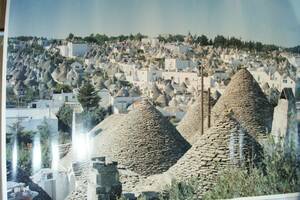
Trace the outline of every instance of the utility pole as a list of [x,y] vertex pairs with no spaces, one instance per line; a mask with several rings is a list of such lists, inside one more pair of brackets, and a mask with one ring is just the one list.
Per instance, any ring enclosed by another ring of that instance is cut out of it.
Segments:
[[201,135],[205,134],[204,133],[204,82],[203,69],[203,65],[199,66],[201,67]]
[[211,104],[210,100],[211,96],[210,88],[208,88],[208,128],[210,128],[211,124]]

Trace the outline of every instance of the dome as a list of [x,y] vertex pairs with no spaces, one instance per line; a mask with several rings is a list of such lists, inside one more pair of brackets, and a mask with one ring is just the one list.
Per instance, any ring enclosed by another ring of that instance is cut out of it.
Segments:
[[[189,106],[187,111],[185,115],[178,125],[177,130],[181,133],[184,138],[192,144],[193,142],[193,138],[196,133],[200,133],[201,127],[201,119],[202,121],[201,113],[202,109],[201,104],[201,94],[196,98],[195,102],[190,105]],[[204,104],[203,102],[204,108],[204,120],[208,115],[208,92],[204,92]],[[213,104],[213,100],[211,97],[211,107]]]
[[258,136],[256,135],[264,136],[266,132],[270,132],[271,130],[273,115],[273,106],[269,102],[265,95],[258,84],[248,70],[244,69],[240,69],[232,78],[229,84],[226,88],[223,94],[219,99],[215,105],[212,110],[212,124],[223,111],[230,110],[233,112],[235,117],[252,136]]
[[180,157],[189,149],[190,145],[177,131],[169,121],[152,105],[146,100],[138,101],[134,106],[134,110],[127,114],[110,116],[94,128],[91,133],[101,132],[93,138],[94,147],[93,154],[95,156],[105,156],[117,161],[131,170],[142,175],[148,175],[161,173],[165,171],[170,167],[175,164]]

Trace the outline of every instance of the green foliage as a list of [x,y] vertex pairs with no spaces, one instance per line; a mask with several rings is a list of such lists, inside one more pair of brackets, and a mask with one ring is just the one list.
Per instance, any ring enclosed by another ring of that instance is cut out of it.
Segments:
[[228,169],[224,171],[218,179],[216,184],[212,191],[205,194],[204,199],[224,199],[237,197],[250,196],[268,195],[280,193],[300,192],[300,173],[299,162],[296,155],[293,151],[288,152],[284,152],[281,147],[275,146],[277,147],[270,152],[265,154],[263,164],[264,162],[264,167],[258,168],[243,169],[233,168]]
[[18,101],[18,99],[14,91],[13,92],[13,87],[6,87],[6,105],[8,106],[12,106],[17,105]]
[[7,160],[12,160],[12,147],[15,140],[17,138],[18,158],[18,166],[26,171],[31,172],[32,158],[32,148],[33,138],[38,134],[40,135],[42,151],[42,167],[50,167],[52,158],[51,157],[51,152],[50,148],[52,139],[56,136],[50,134],[50,128],[46,121],[43,121],[41,125],[38,126],[38,132],[26,131],[21,125],[19,120],[18,122],[9,127],[7,134]]
[[20,99],[23,101],[19,103],[23,103],[22,102],[24,103],[28,103],[33,101],[39,97],[39,91],[35,89],[30,87],[26,87],[25,90],[25,94],[23,98]]
[[79,114],[79,116],[83,122],[84,123],[84,127],[88,128],[86,129],[90,129],[92,128],[99,123],[104,119],[107,113],[105,109],[101,107],[98,107],[92,110],[86,110]]
[[167,188],[166,189],[164,193],[160,195],[160,200],[195,200],[197,199],[197,195],[196,195],[198,184],[198,180],[194,179],[192,179],[186,182],[178,182],[174,180],[172,181],[171,185]]
[[100,98],[97,93],[94,87],[90,82],[86,82],[80,89],[79,92],[78,97],[77,95],[78,100],[82,106],[85,111],[93,110],[94,108],[98,107],[98,104],[100,100]]
[[[215,186],[211,190],[204,194],[203,199],[226,199],[249,196],[271,195],[271,194],[300,192],[300,167],[298,158],[291,145],[287,151],[287,149],[273,143],[270,143],[265,146],[264,158],[260,166],[251,166],[239,168],[233,167],[228,168],[221,172],[219,177],[217,178]],[[159,198],[165,200],[197,199],[197,188],[201,188],[200,184],[201,178],[197,179],[193,179],[184,183],[180,182],[172,182],[171,186],[166,190],[166,194]]]
[[38,126],[38,134],[40,135],[42,151],[42,167],[47,168],[47,167],[51,167],[52,154],[51,153],[51,141],[55,138],[53,137],[57,137],[57,135],[51,135],[50,128],[49,124],[45,121],[43,121],[41,125]]
[[74,37],[74,34],[73,33],[69,33],[68,37],[67,38],[68,41],[72,41]]
[[6,136],[7,143],[13,144],[15,138],[17,139],[18,145],[19,146],[24,146],[24,147],[31,143],[32,143],[34,134],[35,133],[31,131],[27,131],[23,129],[25,128],[21,125],[21,121],[20,120],[14,123],[10,126],[8,128]]
[[203,46],[209,45],[209,41],[207,37],[204,35],[200,35],[202,36],[197,37],[196,42]]
[[65,127],[71,128],[72,124],[72,115],[73,111],[71,107],[67,105],[62,105],[64,106],[60,107],[59,112],[58,110],[57,116],[59,120],[63,125]]
[[[297,88],[296,89],[296,93],[295,97],[298,102],[300,99],[300,87],[299,87]],[[300,80],[298,80],[299,81],[300,83]]]
[[54,93],[61,93],[63,91],[65,93],[67,93],[72,92],[72,88],[68,85],[62,84],[56,84],[54,89]]

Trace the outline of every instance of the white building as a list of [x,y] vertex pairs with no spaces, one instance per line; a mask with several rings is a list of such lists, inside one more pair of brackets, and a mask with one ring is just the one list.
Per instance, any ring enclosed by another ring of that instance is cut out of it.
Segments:
[[289,88],[285,88],[281,93],[280,98],[278,101],[278,105],[275,107],[274,112],[272,127],[272,135],[274,136],[274,140],[277,144],[279,142],[282,144],[293,144],[296,148],[300,147],[298,145],[299,140],[298,136],[297,123],[297,113],[295,99],[292,90]]
[[38,131],[38,126],[42,125],[45,121],[49,126],[49,129],[51,133],[56,134],[58,131],[58,120],[56,116],[50,108],[7,108],[6,111],[6,129],[9,130],[9,126],[10,127],[17,122],[20,121],[21,125],[22,126],[28,131]]
[[142,38],[141,42],[143,43],[141,44],[148,44],[152,46],[153,47],[158,45],[159,44],[159,40],[156,38]]
[[[162,78],[165,80],[171,80],[179,84],[184,83],[186,84],[188,88],[192,87],[196,89],[200,89],[201,85],[201,79],[196,72],[173,72],[166,71],[162,72]],[[214,78],[210,76],[208,77],[204,77],[204,89],[207,90],[208,88],[212,88],[215,87],[215,80],[213,79]]]
[[52,100],[60,102],[77,102],[77,98],[75,94],[70,92],[71,93],[54,93],[52,96]]
[[109,90],[107,89],[101,89],[98,93],[98,94],[101,99],[99,104],[101,105],[99,106],[106,108],[112,105],[112,97]]
[[43,168],[31,177],[33,182],[37,184],[54,200],[64,200],[72,189],[72,184],[70,184],[70,181],[66,172],[59,171],[55,171],[51,169],[47,168]]
[[60,51],[60,54],[65,57],[71,57],[69,58],[79,57],[83,57],[89,49],[88,45],[84,43],[78,43],[68,42],[68,44],[67,45],[63,45],[59,46],[58,47]]
[[251,69],[249,69],[249,71],[257,82],[258,82],[261,87],[266,83],[268,83],[269,86],[275,88],[279,91],[281,91],[285,88],[292,88],[292,90],[295,96],[296,84],[296,82],[290,77],[286,75],[282,75],[277,71],[276,70],[273,74],[269,73],[266,72],[263,67],[259,67],[261,68]]
[[69,57],[69,49],[67,45],[60,45],[62,46],[58,46],[59,51],[61,55],[65,57]]
[[188,52],[191,48],[189,45],[185,45],[181,44],[180,45],[172,44],[166,44],[164,47],[169,50],[175,54],[184,54]]
[[7,183],[7,200],[25,199],[32,199],[38,195],[38,192],[32,191],[28,188],[30,187],[28,185],[26,188],[24,183],[20,183],[9,181]]
[[154,68],[142,68],[144,69],[139,69],[134,71],[134,73],[132,77],[133,78],[133,82],[136,82],[149,83],[157,81],[160,77],[161,79],[161,71]]
[[184,70],[191,69],[197,66],[195,62],[188,60],[183,60],[176,58],[166,58],[165,61],[165,70],[170,71],[180,71]]
[[128,111],[128,107],[134,103],[136,101],[141,99],[143,97],[133,97],[127,96],[129,97],[112,97],[112,101],[113,113],[117,114],[120,113],[126,113]]

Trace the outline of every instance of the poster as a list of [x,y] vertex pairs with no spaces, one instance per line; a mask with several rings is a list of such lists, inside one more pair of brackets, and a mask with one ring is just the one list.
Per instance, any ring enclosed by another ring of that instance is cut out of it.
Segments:
[[300,68],[300,4],[297,0],[281,1],[224,1],[166,0],[162,1],[112,0],[72,0],[59,1],[55,0],[33,1],[10,0],[9,5],[9,14],[6,33],[7,41],[6,48],[5,85],[2,89],[6,94],[4,124],[2,132],[5,136],[6,171],[4,195],[8,200],[74,200],[155,199],[162,200],[205,199],[225,199],[241,197],[281,194],[299,192],[300,182],[299,150]]

